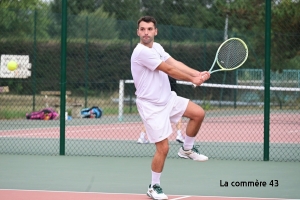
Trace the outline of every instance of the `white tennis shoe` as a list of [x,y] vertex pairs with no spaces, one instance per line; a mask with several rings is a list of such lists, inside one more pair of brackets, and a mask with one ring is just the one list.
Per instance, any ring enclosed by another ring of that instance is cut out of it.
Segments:
[[150,142],[146,139],[140,138],[137,140],[137,143],[142,144],[146,144]]
[[183,158],[188,159],[188,158],[193,160],[196,161],[207,161],[208,159],[208,157],[202,154],[200,154],[199,150],[198,152],[198,147],[200,146],[192,146],[194,147],[190,150],[184,150],[183,147],[180,148],[178,154],[179,157]]
[[180,143],[184,143],[184,137],[182,135],[177,135],[176,140],[176,141]]
[[168,198],[163,192],[161,187],[159,186],[161,185],[156,184],[151,187],[151,184],[150,184],[147,192],[147,196],[148,196],[153,199],[156,200],[167,200]]

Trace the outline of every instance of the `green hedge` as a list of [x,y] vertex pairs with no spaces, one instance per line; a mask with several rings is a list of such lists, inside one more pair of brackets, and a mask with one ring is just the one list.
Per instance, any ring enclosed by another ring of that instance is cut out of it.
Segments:
[[[109,92],[118,91],[118,83],[120,79],[131,79],[130,62],[131,53],[137,42],[117,41],[113,41],[91,42],[89,43],[69,41],[67,45],[67,89],[79,95],[88,90],[91,94],[94,91]],[[60,90],[60,76],[61,57],[60,42],[55,41],[37,42],[36,45],[31,41],[2,41],[0,45],[0,50],[1,54],[6,54],[29,55],[32,66],[32,76],[27,79],[1,79],[0,85],[9,85],[12,93],[27,94],[39,93],[46,90]],[[173,57],[185,63],[190,66],[199,70],[207,70],[213,61],[218,44],[193,44],[179,43],[170,45],[168,42],[160,41],[164,46],[166,51],[170,52]],[[214,82],[218,81],[222,73],[219,73],[219,76],[212,78]]]

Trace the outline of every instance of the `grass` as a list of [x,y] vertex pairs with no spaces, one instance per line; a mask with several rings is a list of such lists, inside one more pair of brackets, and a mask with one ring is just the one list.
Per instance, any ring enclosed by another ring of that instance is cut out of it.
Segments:
[[5,120],[16,119],[25,118],[26,114],[26,112],[21,110],[15,110],[5,109],[1,109],[0,112],[0,119],[7,119]]
[[[29,95],[12,95],[4,94],[0,96],[0,100],[1,104],[0,111],[0,120],[24,119],[25,119],[26,113],[29,113],[33,111],[33,97]],[[96,106],[100,107],[103,111],[103,115],[118,115],[119,111],[118,105],[117,103],[113,103],[110,96],[104,97],[88,97],[88,103],[87,107]],[[34,111],[40,110],[46,107],[45,100],[44,96],[40,95],[36,95],[35,100],[35,107]],[[130,105],[124,105],[123,114],[133,114],[138,113],[136,105],[128,106]],[[75,98],[77,102],[81,102],[84,108],[84,97],[70,97],[73,101]],[[59,102],[59,97],[51,97],[55,102]],[[72,116],[72,108],[67,108],[67,112]],[[56,111],[59,112],[61,108],[55,108]],[[51,101],[50,97],[47,98],[52,102]]]

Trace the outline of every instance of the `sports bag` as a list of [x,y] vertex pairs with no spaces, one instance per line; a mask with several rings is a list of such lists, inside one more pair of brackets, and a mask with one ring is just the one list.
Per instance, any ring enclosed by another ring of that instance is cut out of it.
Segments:
[[99,118],[101,117],[103,112],[102,109],[96,106],[94,106],[90,108],[85,108],[81,110],[81,117],[84,118]]
[[32,120],[54,120],[59,118],[59,114],[52,108],[45,108],[39,111],[35,111],[30,113],[26,113],[26,118]]

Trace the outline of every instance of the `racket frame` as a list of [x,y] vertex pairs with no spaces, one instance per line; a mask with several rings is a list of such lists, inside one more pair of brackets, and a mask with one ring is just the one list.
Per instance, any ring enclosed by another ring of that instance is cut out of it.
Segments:
[[[225,40],[219,47],[216,53],[214,61],[211,67],[208,72],[211,74],[219,71],[231,71],[236,69],[240,67],[244,64],[248,57],[248,48],[245,42],[239,38],[231,38],[226,40]],[[233,68],[227,69],[222,67],[217,58],[218,58],[218,54],[222,47],[223,46],[229,41],[231,40],[239,40],[244,46],[246,50],[246,55],[242,63],[241,63],[237,66]],[[220,68],[221,69],[219,69],[212,71],[212,70],[214,67],[216,63],[217,63]],[[195,86],[197,85],[193,84],[194,87],[197,87]]]
[[[221,44],[218,49],[216,53],[216,55],[213,63],[209,71],[210,75],[211,74],[215,72],[222,71],[231,71],[236,69],[240,67],[244,64],[248,57],[248,48],[244,41],[239,38],[232,38],[228,39]],[[231,40],[237,40],[241,42],[245,48],[246,50],[246,55],[242,63],[241,63],[237,66],[233,68],[227,69],[228,68],[223,68],[222,66],[219,62],[217,58],[218,58],[219,51],[221,50],[222,46],[223,46],[229,41]],[[219,69],[212,71],[213,67],[214,69],[215,63],[217,63],[220,68],[221,69]]]

